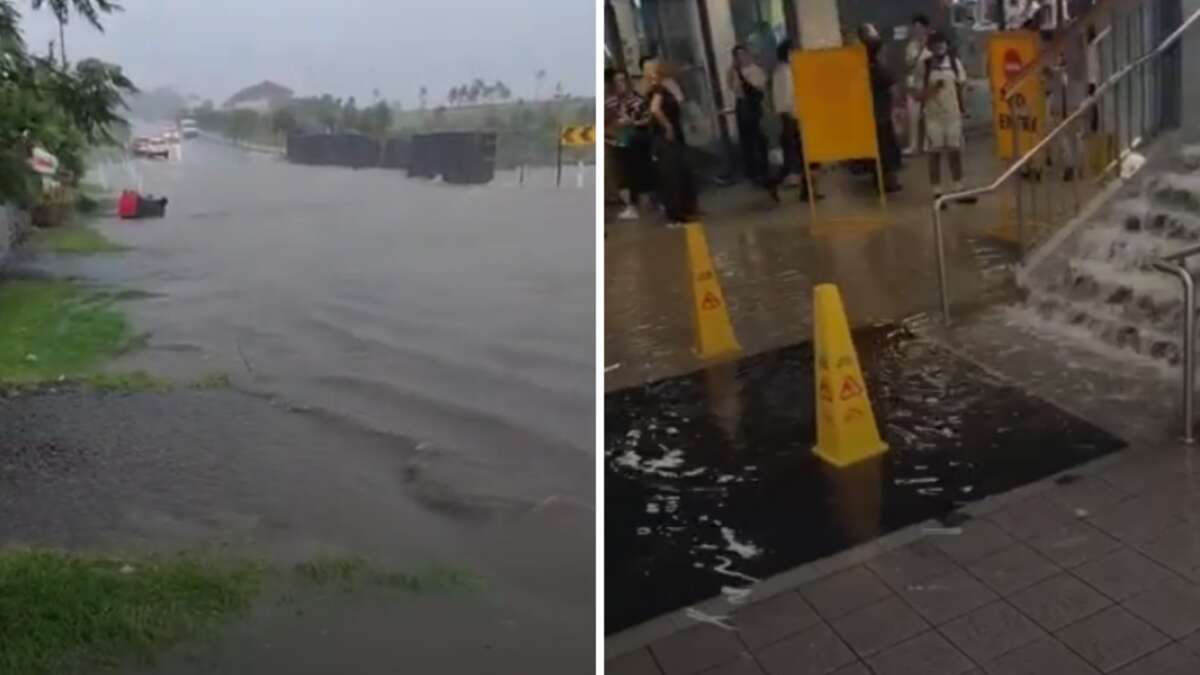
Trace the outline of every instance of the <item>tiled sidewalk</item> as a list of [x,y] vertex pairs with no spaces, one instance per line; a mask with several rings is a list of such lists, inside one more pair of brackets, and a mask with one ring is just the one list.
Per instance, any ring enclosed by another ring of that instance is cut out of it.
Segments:
[[1194,450],[1171,448],[1153,452],[1131,450],[1054,481],[1047,481],[971,506],[960,535],[925,534],[923,527],[910,528],[859,550],[782,575],[805,584],[777,578],[760,585],[750,597],[758,601],[727,611],[729,630],[697,621],[662,638],[662,621],[608,639],[609,652],[624,652],[606,662],[609,675],[857,675],[1076,674],[1165,675],[1200,674],[1200,458]]

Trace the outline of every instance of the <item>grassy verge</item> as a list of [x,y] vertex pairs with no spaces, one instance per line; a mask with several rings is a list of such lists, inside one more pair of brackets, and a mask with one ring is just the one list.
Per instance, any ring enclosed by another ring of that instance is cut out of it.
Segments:
[[0,627],[0,673],[30,675],[49,674],[65,666],[112,665],[131,657],[146,659],[155,652],[247,609],[261,587],[262,571],[248,564],[218,565],[185,558],[127,562],[119,560],[34,551],[0,554]]
[[145,663],[173,644],[201,635],[247,611],[272,581],[312,588],[334,587],[346,591],[372,586],[413,593],[449,591],[477,584],[477,579],[467,573],[437,566],[416,574],[378,571],[361,558],[324,558],[296,565],[286,572],[260,563],[222,561],[184,556],[168,558],[122,559],[44,551],[0,551],[0,645],[0,675],[47,675],[67,667],[92,672],[137,659]]
[[476,586],[480,579],[464,571],[442,566],[433,566],[414,572],[389,572],[375,569],[364,559],[357,557],[325,557],[297,564],[293,570],[303,582],[318,587],[333,587],[348,591],[363,586],[385,587],[414,592],[445,591],[462,589]]
[[109,240],[94,229],[83,225],[74,224],[59,227],[42,229],[35,233],[31,240],[31,246],[38,251],[75,255],[120,252],[128,249]]
[[20,385],[55,381],[62,377],[72,378],[87,375],[104,359],[117,353],[129,337],[129,326],[123,314],[115,308],[111,298],[87,294],[82,288],[69,282],[19,280],[0,283],[0,342],[0,383]]

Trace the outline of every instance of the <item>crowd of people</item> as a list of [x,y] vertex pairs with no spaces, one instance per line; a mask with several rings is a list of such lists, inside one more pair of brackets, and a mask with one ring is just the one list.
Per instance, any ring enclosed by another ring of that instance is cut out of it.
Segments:
[[[946,35],[932,30],[927,16],[914,16],[904,54],[903,77],[898,77],[882,60],[884,41],[875,26],[864,24],[857,36],[866,49],[874,107],[882,187],[889,193],[903,189],[898,178],[905,155],[926,154],[932,196],[963,189],[963,165],[966,71]],[[651,58],[642,63],[643,79],[638,87],[624,70],[610,69],[605,72],[605,136],[619,189],[619,220],[637,220],[647,208],[662,210],[670,226],[685,222],[699,215],[696,177],[690,163],[682,117],[683,91],[662,62]],[[823,198],[809,180],[816,172],[806,172],[804,147],[796,112],[796,94],[789,62],[792,47],[788,39],[778,45],[774,68],[768,73],[744,46],[734,46],[724,84],[734,93],[734,104],[724,111],[735,122],[742,172],[748,181],[778,202],[780,187],[798,187],[801,201]],[[907,103],[909,118],[906,149],[900,146],[893,120],[893,100],[898,93]],[[769,120],[778,131],[775,154],[765,129]],[[950,182],[943,182],[943,162],[948,166]]]

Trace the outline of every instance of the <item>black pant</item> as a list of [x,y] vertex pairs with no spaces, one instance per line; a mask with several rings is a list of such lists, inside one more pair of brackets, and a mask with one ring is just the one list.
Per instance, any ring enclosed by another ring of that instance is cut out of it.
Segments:
[[[780,113],[780,143],[783,153],[783,165],[779,179],[781,181],[791,174],[804,176],[806,172],[803,142],[798,122],[791,113]],[[808,195],[808,185],[807,176],[802,180],[801,195]]]
[[686,145],[678,141],[668,141],[664,136],[657,136],[654,143],[654,151],[657,169],[657,187],[660,200],[670,221],[681,222],[695,216],[698,211],[696,182],[688,165],[686,155]]
[[753,113],[739,104],[736,115],[739,139],[743,156],[745,175],[752,180],[761,181],[766,178],[768,170],[768,149],[767,140],[761,125],[761,115]]
[[895,135],[895,131],[891,118],[877,120],[876,125],[880,156],[880,163],[883,169],[885,181],[894,180],[894,175],[902,166],[902,153]]
[[629,190],[632,203],[636,205],[641,195],[652,192],[654,183],[654,171],[652,155],[651,142],[648,137],[635,137],[628,145],[615,148],[615,157],[619,173],[618,178],[620,187]]

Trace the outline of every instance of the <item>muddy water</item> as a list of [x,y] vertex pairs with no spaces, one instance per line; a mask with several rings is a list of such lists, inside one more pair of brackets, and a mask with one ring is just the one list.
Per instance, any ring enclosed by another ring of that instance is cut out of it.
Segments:
[[[412,559],[406,550],[488,575],[511,605],[517,625],[555,625],[571,632],[558,636],[590,664],[594,471],[594,190],[578,188],[574,166],[555,190],[553,171],[529,171],[521,188],[516,174],[501,173],[490,186],[455,187],[406,179],[401,172],[292,166],[273,158],[196,140],[185,145],[182,161],[103,166],[96,176],[116,189],[140,183],[144,191],[171,198],[164,220],[99,222],[109,238],[132,247],[127,253],[79,258],[48,256],[18,261],[24,267],[154,294],[127,306],[136,329],[149,335],[147,347],[114,363],[114,370],[141,368],[178,379],[227,372],[245,401],[227,400],[206,411],[177,396],[177,403],[62,404],[59,429],[118,414],[126,421],[109,425],[100,441],[130,455],[141,443],[164,455],[194,452],[204,469],[205,490],[189,502],[190,525],[208,522],[202,512],[238,511],[287,520],[287,528],[247,528],[245,540],[271,542],[284,551],[364,552],[388,560]],[[31,424],[2,429],[11,440],[78,447],[87,434],[39,430]],[[148,494],[115,481],[89,481],[86,489],[138,500],[142,510],[157,511]],[[20,508],[34,524],[64,498],[58,493],[37,510]],[[303,423],[286,421],[258,408],[302,413]],[[141,476],[172,484],[171,471],[147,470]],[[247,428],[276,425],[248,443]],[[112,531],[128,530],[129,518],[113,516]],[[227,406],[230,426],[223,439],[221,408]],[[304,464],[274,473],[272,462]],[[147,467],[155,460],[143,456],[130,466]],[[55,406],[29,405],[30,415]],[[288,444],[309,446],[289,456]],[[215,534],[200,526],[196,540]],[[355,519],[339,527],[337,513]],[[226,478],[238,489],[214,486]],[[173,441],[187,433],[192,446]]]

